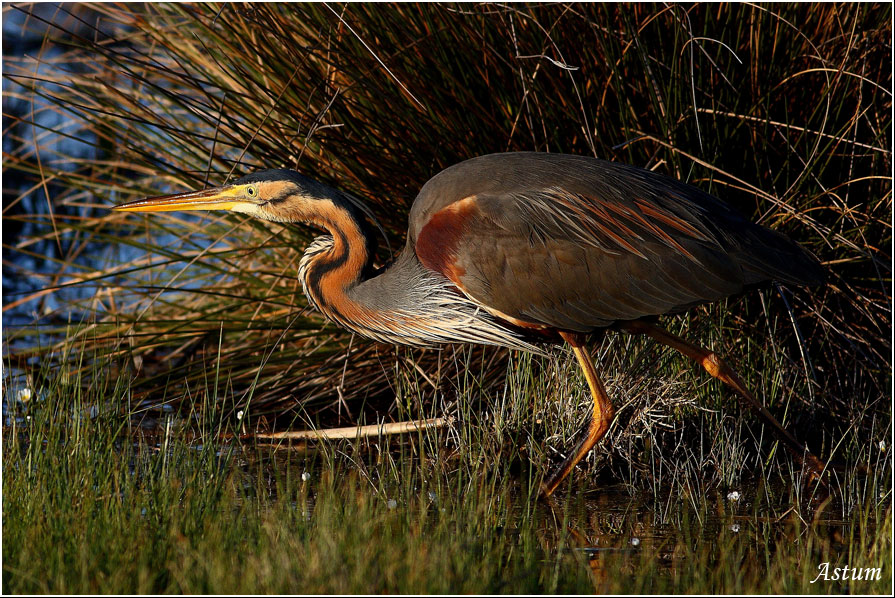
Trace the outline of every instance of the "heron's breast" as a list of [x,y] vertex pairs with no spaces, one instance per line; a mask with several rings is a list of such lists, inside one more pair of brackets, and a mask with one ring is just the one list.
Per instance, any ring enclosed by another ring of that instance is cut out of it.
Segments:
[[475,196],[471,196],[453,203],[431,215],[428,221],[422,228],[416,240],[415,251],[421,263],[429,269],[439,273],[458,285],[460,280],[466,273],[466,268],[458,262],[458,253],[473,221],[480,216]]

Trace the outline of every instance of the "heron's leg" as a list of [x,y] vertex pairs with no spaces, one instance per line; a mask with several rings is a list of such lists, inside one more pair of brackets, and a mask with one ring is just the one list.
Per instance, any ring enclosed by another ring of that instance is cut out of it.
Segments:
[[571,345],[586,379],[593,398],[593,409],[591,418],[584,436],[575,449],[541,486],[541,497],[549,497],[558,486],[569,474],[574,467],[592,448],[605,434],[614,415],[614,408],[596,371],[593,361],[584,344],[584,339],[579,335],[560,332],[561,336]]
[[715,353],[693,344],[655,325],[640,321],[622,323],[621,328],[630,332],[645,334],[662,343],[676,350],[700,364],[711,375],[729,386],[745,399],[748,404],[772,429],[777,437],[782,441],[800,464],[807,466],[812,477],[820,477],[824,471],[826,466],[791,435],[755,397],[748,389],[733,369],[729,366]]

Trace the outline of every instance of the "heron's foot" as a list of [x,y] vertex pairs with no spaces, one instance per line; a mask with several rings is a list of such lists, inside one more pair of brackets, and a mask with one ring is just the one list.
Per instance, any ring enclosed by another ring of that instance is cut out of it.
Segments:
[[658,326],[642,321],[621,323],[620,328],[634,334],[646,334],[659,342],[672,348],[701,365],[710,375],[732,388],[759,417],[761,417],[800,465],[807,470],[810,479],[826,483],[823,479],[827,466],[809,451],[788,431],[776,419],[751,392],[736,372],[716,353],[694,344],[665,330]]
[[543,499],[551,496],[556,489],[567,477],[577,463],[577,460],[572,460],[573,455],[569,455],[559,467],[552,472],[546,480],[542,481],[540,486],[539,497]]
[[809,477],[809,481],[813,482],[817,481],[826,485],[825,475],[827,471],[827,467],[826,464],[810,452],[806,452],[804,459],[804,466],[806,469]]
[[592,360],[584,345],[583,340],[574,334],[560,332],[561,336],[572,346],[573,350],[586,379],[593,398],[593,411],[582,439],[574,451],[568,455],[561,465],[541,484],[540,497],[545,498],[550,496],[576,465],[606,433],[614,415],[614,408],[597,373]]
[[541,483],[539,497],[544,498],[551,496],[556,489],[568,476],[574,468],[576,464],[584,458],[598,441],[605,435],[612,417],[611,406],[608,413],[601,412],[599,418],[594,417],[589,423],[582,439],[574,451],[568,455],[560,465],[546,480]]

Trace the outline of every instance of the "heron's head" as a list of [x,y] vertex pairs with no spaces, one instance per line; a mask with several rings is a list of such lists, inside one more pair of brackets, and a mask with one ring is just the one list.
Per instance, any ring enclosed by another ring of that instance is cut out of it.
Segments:
[[[275,222],[304,222],[327,230],[334,235],[339,233],[356,247],[365,246],[367,256],[374,256],[376,249],[375,228],[385,238],[384,230],[370,210],[354,197],[291,170],[275,169],[261,171],[245,176],[228,185],[202,190],[142,199],[114,206],[113,210],[129,212],[158,212],[165,211],[220,210],[236,212]],[[370,227],[371,221],[375,229]]]
[[158,212],[165,211],[220,210],[244,213],[266,220],[284,222],[315,221],[328,212],[335,209],[347,199],[341,192],[291,170],[276,169],[260,171],[243,177],[228,185],[195,191],[142,199],[115,206],[113,210],[131,212]]

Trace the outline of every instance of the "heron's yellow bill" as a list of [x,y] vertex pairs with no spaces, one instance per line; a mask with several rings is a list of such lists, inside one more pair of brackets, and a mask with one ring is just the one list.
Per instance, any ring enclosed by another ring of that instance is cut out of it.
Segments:
[[214,210],[240,211],[240,207],[253,204],[245,200],[242,191],[244,186],[238,185],[228,186],[148,198],[133,201],[112,207],[113,210],[131,212],[161,212],[165,211]]

